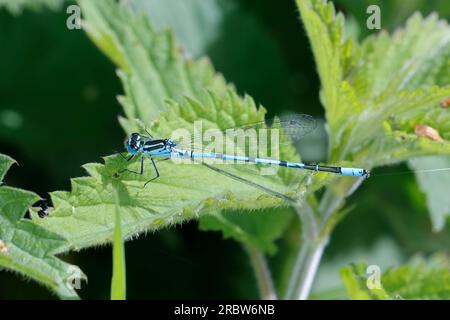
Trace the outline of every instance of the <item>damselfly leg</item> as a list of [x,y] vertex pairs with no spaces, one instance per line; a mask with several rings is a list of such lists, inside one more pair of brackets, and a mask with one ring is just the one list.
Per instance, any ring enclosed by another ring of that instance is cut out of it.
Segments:
[[[142,154],[140,160],[140,171],[138,172],[132,170],[126,169],[121,170],[116,174],[120,174],[124,172],[128,172],[136,174],[142,175],[144,170],[144,154]],[[127,158],[123,157],[125,158],[127,162],[131,161],[134,157],[136,155],[131,155],[131,156]]]
[[[116,173],[115,176],[116,177],[120,174],[124,172],[129,172],[134,174],[143,175],[144,173],[144,162],[145,154],[142,154],[140,160],[140,168],[139,172],[127,169],[124,169]],[[154,177],[146,182],[143,187],[146,187],[148,183],[149,183],[160,177],[160,174],[155,162],[152,156],[148,155],[152,163],[154,169],[156,173],[156,177]],[[120,152],[120,154],[127,162],[132,160],[133,159],[135,155],[131,155],[130,157],[124,157]],[[166,160],[170,158],[164,158],[166,159],[160,159],[162,160]]]
[[[121,152],[116,152],[116,154],[119,154],[124,160],[128,162],[132,160],[133,159],[135,155],[133,154],[128,157],[124,156]],[[119,177],[120,174],[126,171],[131,171],[129,172],[137,173],[130,170],[125,169],[123,170],[122,170],[113,174],[114,179],[115,178]]]
[[128,162],[129,161],[132,159],[133,159],[134,155],[130,155],[129,157],[124,156],[122,153],[118,152],[117,152],[120,156]]
[[146,186],[146,185],[154,180],[155,180],[160,177],[160,174],[158,169],[153,158],[154,157],[149,156],[154,168],[156,173],[156,177],[153,178],[147,181],[144,185],[145,188]]

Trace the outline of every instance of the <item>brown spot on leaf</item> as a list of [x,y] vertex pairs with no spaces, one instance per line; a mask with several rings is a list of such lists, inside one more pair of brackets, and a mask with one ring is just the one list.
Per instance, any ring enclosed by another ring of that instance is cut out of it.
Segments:
[[6,255],[8,251],[8,249],[4,242],[1,239],[0,241],[0,254],[2,254]]
[[444,108],[448,108],[450,105],[450,97],[448,98],[447,99],[442,101],[440,104],[441,107]]
[[415,127],[415,134],[420,137],[424,137],[435,141],[441,141],[443,140],[438,131],[435,129],[429,126],[418,124]]

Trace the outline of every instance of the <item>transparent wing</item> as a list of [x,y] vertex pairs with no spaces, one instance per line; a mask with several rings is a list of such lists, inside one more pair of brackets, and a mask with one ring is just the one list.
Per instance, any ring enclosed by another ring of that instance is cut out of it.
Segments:
[[275,143],[282,145],[296,142],[316,129],[317,124],[315,120],[312,116],[304,114],[295,114],[287,116],[268,120],[225,129],[212,129],[206,130],[201,134],[194,135],[187,137],[179,138],[175,138],[174,141],[179,149],[199,150],[203,150],[205,146],[210,146],[214,144],[226,143],[240,141],[247,141],[247,143],[252,143],[252,137],[254,143],[260,143],[261,140],[267,139],[268,144]]
[[240,176],[234,174],[225,170],[217,168],[217,167],[197,160],[193,160],[196,162],[201,164],[209,169],[214,171],[218,173],[231,178],[242,183],[244,183],[251,186],[261,190],[265,192],[270,195],[280,198],[290,203],[297,203],[294,199],[276,191],[270,189],[266,187],[252,181],[246,179]]

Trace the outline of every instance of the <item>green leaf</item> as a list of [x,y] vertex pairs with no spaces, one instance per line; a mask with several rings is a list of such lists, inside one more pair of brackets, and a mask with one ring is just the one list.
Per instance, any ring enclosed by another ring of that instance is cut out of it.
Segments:
[[[35,219],[35,223],[61,235],[69,241],[69,246],[76,249],[112,241],[114,226],[115,203],[113,196],[114,188],[118,188],[124,237],[128,238],[147,230],[154,230],[195,218],[214,209],[257,209],[287,206],[286,202],[259,189],[213,171],[197,163],[174,163],[170,161],[160,161],[158,165],[161,177],[144,187],[144,183],[154,177],[154,173],[149,162],[143,176],[131,173],[124,173],[118,178],[113,178],[114,174],[126,168],[135,171],[139,171],[139,161],[127,162],[118,155],[105,157],[105,165],[97,164],[88,164],[84,166],[90,177],[72,179],[72,192],[55,192],[51,194],[55,209],[50,217],[43,219]],[[222,99],[211,93],[208,105],[202,105],[188,98],[182,106],[172,101],[169,111],[162,114],[149,128],[156,136],[167,137],[176,129],[183,128],[191,130],[193,122],[202,119],[205,128],[223,128],[263,120],[265,110],[258,108],[250,98],[242,100],[231,90],[226,99]],[[276,175],[261,175],[260,168],[252,165],[225,165],[218,165],[233,174],[285,195],[297,198],[301,197],[307,175],[303,172],[280,167]],[[292,147],[286,147],[281,150],[282,157],[296,157]]]
[[68,0],[0,0],[0,8],[4,7],[12,13],[15,14],[21,14],[24,9],[28,9],[37,10],[46,7],[51,9],[56,10],[60,9],[64,2]]
[[[205,60],[194,62],[185,60],[176,49],[171,32],[154,32],[145,18],[135,16],[125,7],[110,1],[82,1],[81,2],[87,33],[121,68],[120,75],[124,81],[126,96],[121,98],[128,119],[121,119],[127,132],[142,129],[135,117],[144,122],[148,130],[158,137],[170,137],[174,130],[185,128],[192,133],[195,121],[202,120],[203,130],[210,128],[227,128],[264,120],[265,109],[257,106],[251,97],[240,98],[233,88],[225,83],[222,77],[218,76]],[[51,196],[55,208],[49,218],[32,220],[46,229],[59,234],[69,241],[60,252],[111,242],[113,238],[115,209],[114,190],[118,189],[123,236],[127,239],[147,230],[154,230],[195,218],[216,209],[259,209],[287,206],[286,202],[259,189],[219,174],[199,164],[176,164],[171,161],[162,161],[157,164],[162,177],[144,187],[144,183],[155,176],[150,164],[146,162],[145,174],[141,176],[126,172],[118,178],[112,178],[116,173],[126,168],[139,171],[139,159],[128,163],[118,155],[105,157],[105,165],[93,163],[84,166],[90,176],[72,179],[72,192],[53,192]],[[285,195],[301,198],[305,183],[306,173],[281,168],[273,175],[261,175],[259,167],[243,164],[223,167],[231,173]],[[280,156],[286,159],[298,159],[294,149],[288,146],[280,149]],[[153,122],[149,121],[160,114]]]
[[333,4],[327,1],[309,0],[297,0],[297,2],[305,28],[309,37],[315,58],[322,86],[322,93],[321,97],[327,113],[327,121],[338,122],[340,113],[349,113],[353,110],[353,105],[339,104],[339,90],[340,84],[348,72],[356,63],[360,48],[352,38],[344,38],[344,16],[340,13],[335,15],[335,10]]
[[277,248],[274,242],[280,238],[294,216],[291,211],[284,209],[248,213],[242,212],[219,212],[202,216],[200,220],[199,229],[205,231],[221,231],[225,239],[231,238],[237,241],[259,249],[262,251],[272,255],[275,254]]
[[369,15],[365,12],[370,5],[379,5],[382,15],[382,29],[393,30],[402,23],[415,11],[419,10],[423,13],[439,12],[442,17],[448,18],[450,15],[450,8],[446,2],[439,0],[418,0],[406,2],[402,0],[391,0],[387,1],[379,0],[362,0],[358,1],[348,0],[335,0],[339,7],[343,7],[348,15],[354,15],[362,27],[361,31],[365,36],[375,32],[365,27],[365,24]]
[[185,95],[204,103],[209,99],[205,89],[209,89],[219,95],[225,96],[228,88],[222,76],[215,73],[208,59],[204,58],[194,62],[183,57],[183,53],[175,44],[173,33],[169,30],[161,32],[155,31],[145,16],[135,16],[127,7],[117,4],[113,1],[93,1],[79,0],[83,15],[85,19],[83,27],[96,45],[120,68],[119,75],[124,86],[126,96],[119,99],[123,107],[127,119],[122,118],[121,122],[125,129],[129,133],[137,129],[132,120],[137,118],[142,120],[147,126],[160,112],[167,109],[166,99],[171,99],[180,103]]
[[394,268],[390,268],[381,274],[380,288],[368,289],[367,283],[368,275],[375,276],[373,271],[367,273],[367,263],[360,263],[345,267],[341,271],[341,276],[351,299],[372,299],[376,300],[383,299],[441,299],[446,300],[450,298],[450,272],[449,265],[438,265],[421,260],[416,262]]
[[1,154],[0,155],[0,181],[4,181],[3,180],[7,172],[10,168],[15,162],[15,160],[5,155]]
[[371,168],[403,161],[416,156],[439,154],[450,154],[450,144],[448,140],[434,141],[424,137],[419,137],[414,133],[416,124],[426,125],[438,130],[445,139],[450,139],[445,129],[450,126],[449,111],[439,107],[439,102],[450,96],[448,60],[450,56],[450,29],[446,21],[439,21],[435,14],[423,19],[418,13],[414,15],[406,22],[406,27],[390,35],[383,31],[359,44],[351,38],[345,38],[343,30],[344,19],[341,14],[335,14],[333,3],[321,0],[297,0],[303,21],[312,45],[317,64],[322,86],[321,98],[326,111],[330,141],[329,153],[331,162],[346,160],[352,161],[356,165]]
[[[434,231],[437,232],[443,230],[447,219],[450,214],[450,199],[448,196],[448,187],[450,184],[450,171],[438,171],[443,168],[446,169],[450,168],[450,157],[426,157],[409,160],[409,165],[412,170],[416,170],[416,178],[421,190],[427,196],[427,205],[429,210]],[[427,170],[438,170],[434,172],[428,172]]]
[[204,54],[209,46],[214,41],[221,31],[220,26],[222,22],[224,11],[218,0],[205,1],[201,0],[186,0],[181,2],[177,0],[164,0],[166,1],[154,0],[145,1],[137,0],[132,0],[127,2],[134,12],[142,12],[146,14],[154,27],[159,30],[168,28],[172,29],[177,38],[179,45],[186,49],[186,53],[194,58],[198,57]]
[[119,196],[116,190],[114,193],[115,207],[115,228],[114,232],[113,255],[113,273],[111,287],[111,300],[126,300],[126,272],[125,255],[125,251],[122,233],[122,227],[120,211]]
[[[39,200],[39,196],[31,192],[6,186],[0,186],[0,239],[3,250],[0,250],[0,267],[19,273],[36,281],[48,287],[56,293],[59,297],[67,299],[75,299],[79,297],[70,285],[75,276],[83,277],[82,271],[78,267],[66,263],[55,257],[55,253],[67,244],[64,238],[33,223],[28,219],[23,218],[26,211],[32,204]],[[4,155],[0,155],[0,178],[4,176],[14,160]]]
[[389,299],[388,293],[382,288],[378,288],[369,290],[368,288],[366,275],[367,267],[368,267],[366,263],[360,263],[360,264],[344,267],[341,271],[341,277],[347,289],[348,294],[351,299],[356,300],[382,300]]
[[[398,265],[404,262],[404,254],[401,246],[393,239],[389,237],[382,237],[377,239],[369,246],[363,244],[362,242],[354,241],[351,246],[345,246],[345,249],[337,255],[327,259],[323,260],[319,268],[314,285],[311,297],[313,299],[334,299],[342,300],[348,297],[346,288],[341,278],[340,273],[342,266],[350,265],[354,261],[366,261],[370,264],[374,262],[383,270],[388,268],[393,265]],[[367,279],[362,279],[361,285],[365,287]],[[349,285],[359,285],[357,281]],[[373,274],[373,270],[372,272],[368,274]]]

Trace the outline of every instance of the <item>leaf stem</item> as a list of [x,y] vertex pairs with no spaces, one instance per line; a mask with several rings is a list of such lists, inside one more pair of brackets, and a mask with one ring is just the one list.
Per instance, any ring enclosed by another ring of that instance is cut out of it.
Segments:
[[285,298],[290,299],[296,299],[303,286],[309,293],[309,289],[305,288],[312,284],[311,277],[311,272],[309,271],[305,273],[306,270],[311,270],[311,263],[318,259],[312,257],[315,255],[311,254],[316,250],[312,250],[315,246],[314,244],[318,236],[318,225],[316,217],[310,205],[306,202],[302,204],[298,204],[294,207],[301,222],[302,223],[301,240],[299,244],[299,251],[292,270]]
[[125,253],[120,212],[119,207],[119,199],[118,190],[114,188],[115,212],[115,226],[114,230],[113,253],[113,274],[111,284],[111,300],[126,300],[126,274]]
[[306,299],[309,293],[327,241],[322,241],[318,240],[319,234],[317,219],[311,206],[307,202],[295,207],[302,224],[302,235],[298,253],[292,271],[285,297],[287,299]]
[[244,246],[249,255],[257,281],[261,298],[261,299],[266,300],[277,300],[277,295],[273,283],[271,275],[265,258],[263,253],[258,249],[252,246]]
[[346,198],[352,194],[361,184],[364,178],[360,178],[355,180],[343,179],[339,181],[332,187],[328,187],[321,201],[318,209],[320,218],[320,225],[316,222],[318,220],[311,207],[307,202],[295,207],[302,224],[302,235],[296,260],[291,275],[288,288],[285,297],[287,299],[297,299],[304,300],[308,298],[316,274],[324,251],[328,243],[329,237],[332,230],[327,228],[329,222],[335,215],[344,203]]
[[328,240],[323,240],[317,243],[310,243],[303,245],[303,249],[306,253],[303,253],[304,257],[300,271],[298,276],[298,280],[295,289],[292,293],[291,299],[307,300],[316,274],[323,254],[325,248],[328,243]]

